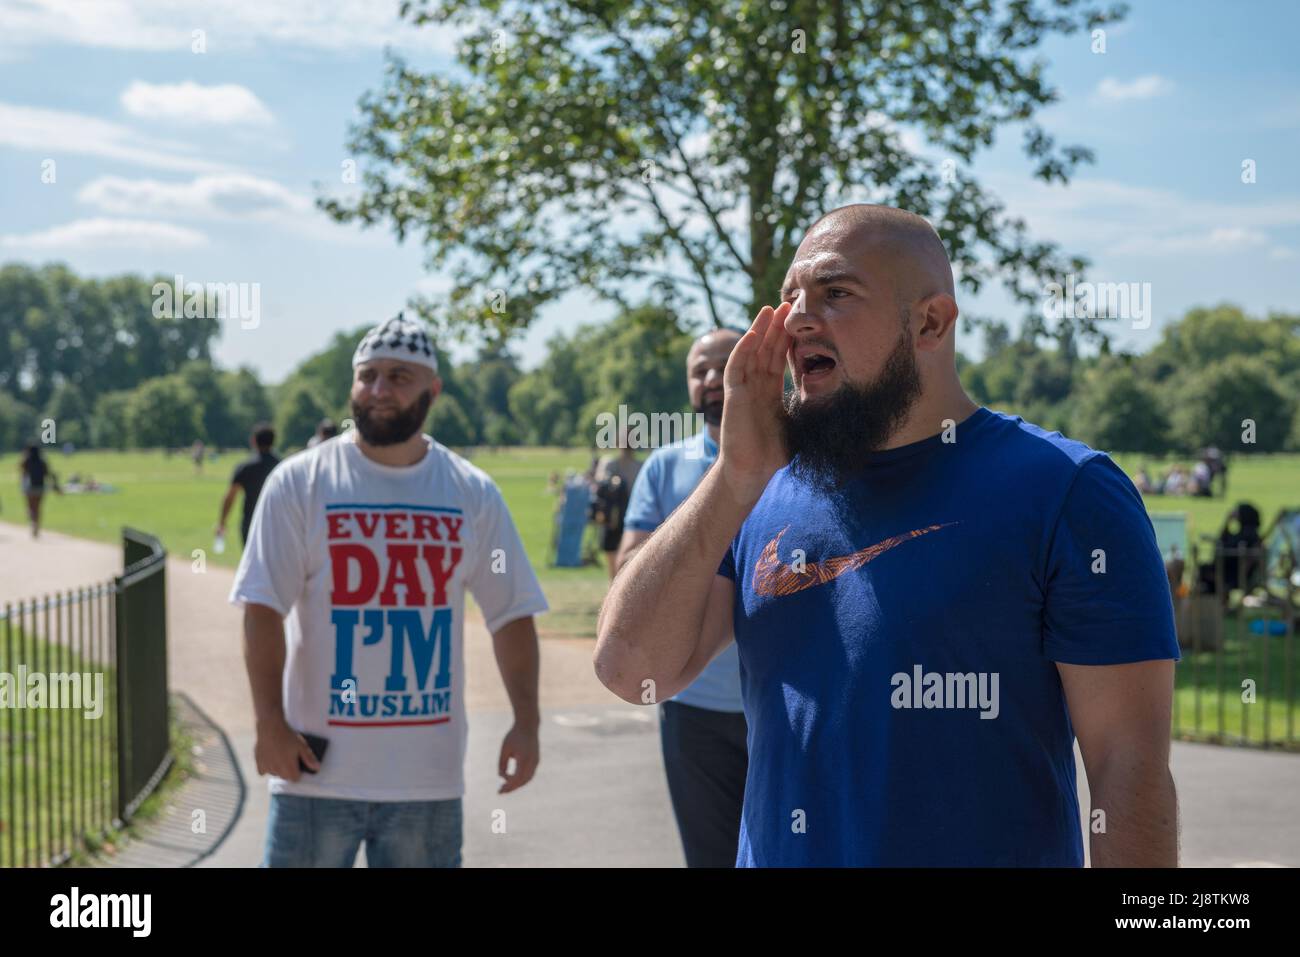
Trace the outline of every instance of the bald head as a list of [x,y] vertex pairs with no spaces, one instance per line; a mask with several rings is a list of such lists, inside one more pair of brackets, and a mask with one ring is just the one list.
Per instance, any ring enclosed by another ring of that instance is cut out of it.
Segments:
[[688,353],[687,362],[689,367],[693,357],[702,352],[707,352],[716,349],[724,350],[728,356],[735,345],[743,335],[743,331],[733,329],[728,327],[717,329],[712,329],[698,337],[693,343]]
[[854,204],[835,209],[819,218],[809,230],[800,249],[812,242],[819,246],[826,240],[853,254],[869,258],[875,267],[887,269],[892,278],[899,306],[904,309],[919,300],[938,293],[954,296],[954,285],[951,265],[941,239],[931,225],[919,215],[894,207],[866,204]]
[[729,328],[710,330],[695,340],[687,355],[687,379],[690,402],[693,409],[704,414],[707,423],[715,427],[720,425],[723,400],[723,374],[728,358],[743,333]]
[[785,276],[781,299],[792,304],[783,326],[793,341],[789,361],[798,391],[805,401],[827,395],[844,385],[867,388],[891,370],[904,369],[910,378],[913,364],[923,388],[942,383],[941,388],[950,392],[955,382],[955,324],[958,314],[951,267],[941,239],[925,219],[915,214],[887,206],[858,204],[835,209],[815,222],[803,238]]

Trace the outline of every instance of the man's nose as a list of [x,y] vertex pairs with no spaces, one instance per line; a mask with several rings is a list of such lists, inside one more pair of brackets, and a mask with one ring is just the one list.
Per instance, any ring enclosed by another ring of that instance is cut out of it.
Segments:
[[704,378],[704,390],[708,391],[722,388],[724,380],[723,369],[719,368],[709,369]]
[[814,313],[809,310],[809,301],[807,296],[802,290],[797,292],[792,302],[791,308],[785,319],[784,324],[787,334],[795,336],[801,333],[806,334],[811,331],[815,331],[820,324],[820,320]]

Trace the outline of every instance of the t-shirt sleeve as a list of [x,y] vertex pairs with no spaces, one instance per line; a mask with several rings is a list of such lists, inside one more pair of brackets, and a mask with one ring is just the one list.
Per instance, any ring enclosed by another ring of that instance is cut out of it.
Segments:
[[624,528],[650,532],[658,528],[667,518],[662,503],[660,492],[661,458],[653,453],[641,468],[633,483],[624,519]]
[[301,495],[296,493],[289,469],[274,469],[268,477],[255,506],[249,533],[229,597],[231,604],[257,603],[274,608],[282,615],[287,615],[304,588],[307,571],[305,518]]
[[1141,499],[1130,480],[1108,456],[1098,455],[1081,465],[1060,512],[1050,543],[1045,571],[1044,654],[1052,661],[1081,665],[1103,665],[1180,658],[1168,580],[1152,526]]
[[718,575],[728,578],[734,582],[737,577],[734,556],[735,543],[733,539],[732,543],[728,548],[724,555],[721,563],[717,572]]
[[498,488],[493,484],[486,488],[476,521],[478,540],[476,566],[467,577],[466,584],[483,613],[488,630],[493,633],[511,621],[546,611],[548,606],[511,515]]
[[231,479],[231,484],[238,484],[242,486],[246,485],[246,481],[247,463],[242,463],[234,469]]

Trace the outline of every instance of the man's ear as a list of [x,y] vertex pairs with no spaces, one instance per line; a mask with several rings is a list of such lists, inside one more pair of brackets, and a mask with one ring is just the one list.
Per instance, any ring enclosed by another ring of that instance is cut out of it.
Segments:
[[959,312],[955,299],[945,293],[937,293],[918,303],[921,314],[921,323],[916,336],[916,348],[922,351],[934,351],[954,337],[954,328]]
[[437,399],[442,391],[443,383],[440,377],[435,373],[429,387],[433,400]]

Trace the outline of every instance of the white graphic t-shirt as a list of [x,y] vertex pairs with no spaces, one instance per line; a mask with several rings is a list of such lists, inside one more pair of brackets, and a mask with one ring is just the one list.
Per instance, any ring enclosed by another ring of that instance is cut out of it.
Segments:
[[291,728],[329,739],[319,774],[304,773],[297,783],[271,776],[270,793],[376,801],[440,800],[462,796],[467,729],[464,695],[464,591],[468,587],[492,632],[516,619],[546,611],[547,605],[500,492],[487,474],[425,435],[428,453],[414,466],[387,467],[364,456],[351,430],[286,459],[270,473],[258,501],[230,597],[231,603],[259,603],[285,614],[284,713]]

